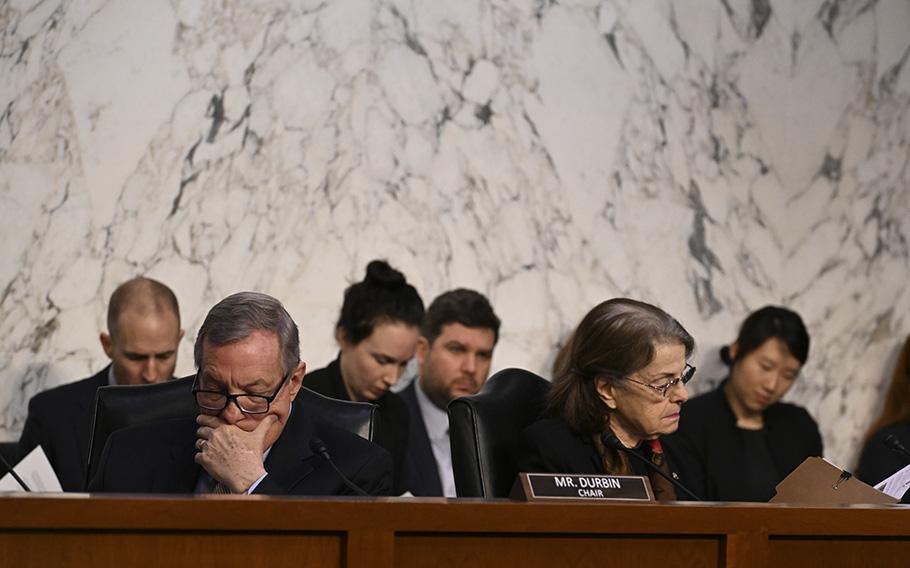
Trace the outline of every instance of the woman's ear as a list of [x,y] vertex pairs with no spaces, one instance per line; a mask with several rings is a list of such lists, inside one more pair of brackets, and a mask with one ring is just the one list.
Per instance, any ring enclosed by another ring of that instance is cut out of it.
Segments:
[[617,409],[617,404],[615,394],[615,389],[612,382],[602,377],[597,377],[595,380],[595,384],[598,395],[605,404],[611,409]]
[[734,342],[729,345],[728,350],[729,355],[731,362],[736,360],[736,358],[738,350],[738,342]]

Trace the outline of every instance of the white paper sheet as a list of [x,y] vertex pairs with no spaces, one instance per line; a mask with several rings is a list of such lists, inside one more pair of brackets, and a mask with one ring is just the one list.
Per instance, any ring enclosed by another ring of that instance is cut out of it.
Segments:
[[[39,446],[32,451],[14,467],[15,471],[29,487],[34,492],[62,492],[62,487],[43,449]],[[20,492],[24,491],[11,474],[7,473],[0,481],[0,492]]]
[[906,466],[874,487],[876,489],[885,493],[897,499],[901,499],[910,487],[910,465]]

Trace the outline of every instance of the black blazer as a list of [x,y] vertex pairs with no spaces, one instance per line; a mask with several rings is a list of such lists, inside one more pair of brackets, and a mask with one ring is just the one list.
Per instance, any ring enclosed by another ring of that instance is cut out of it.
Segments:
[[592,441],[587,440],[572,430],[562,420],[547,418],[538,421],[527,427],[522,433],[515,457],[518,472],[539,473],[570,473],[600,475],[605,473],[601,460]]
[[[398,395],[387,391],[382,397],[371,402],[378,405],[379,428],[373,441],[392,455],[393,471],[393,495],[400,495],[407,490],[404,472],[404,465],[408,439],[409,420],[407,407]],[[305,375],[303,384],[309,389],[329,397],[342,400],[350,400],[344,385],[340,369],[340,355],[325,368],[309,372]]]
[[[574,431],[563,421],[555,418],[547,418],[538,421],[526,428],[523,432],[516,450],[515,461],[518,472],[537,473],[564,473],[602,475],[606,473],[601,459],[592,441]],[[678,476],[675,458],[676,452],[671,451],[671,443],[661,437],[661,444],[670,474]],[[634,475],[651,476],[651,470],[637,459],[630,459],[629,464]],[[687,500],[686,495],[677,489],[677,500]]]
[[19,441],[19,460],[39,444],[43,448],[59,480],[64,491],[84,491],[88,452],[96,391],[99,387],[108,385],[109,365],[94,376],[53,388],[35,395],[29,402],[27,419]]
[[437,464],[416,395],[417,378],[411,384],[400,393],[400,397],[408,407],[409,415],[409,434],[405,467],[408,489],[414,496],[443,496],[443,490]]
[[884,438],[889,435],[893,435],[906,446],[910,444],[910,422],[904,422],[885,427],[876,432],[865,446],[862,452],[856,474],[858,478],[868,484],[873,485],[877,484],[908,465],[908,459],[895,451],[885,446]]
[[[742,480],[746,457],[741,431],[736,425],[736,418],[723,392],[725,380],[718,388],[688,401],[682,408],[679,429],[669,437],[678,453],[676,458],[684,484],[706,500],[725,501],[743,501]],[[774,463],[779,483],[808,457],[822,455],[822,440],[816,423],[804,408],[791,404],[779,402],[767,407],[763,415],[769,450]],[[773,487],[768,489],[770,494],[774,494]]]
[[[337,467],[355,484],[371,495],[389,495],[391,487],[391,459],[387,452],[356,435],[324,422],[310,419],[302,403],[293,404],[292,412],[284,430],[267,456],[265,467],[268,474],[254,490],[255,494],[280,495],[339,495],[354,494],[323,457],[315,455],[308,444],[315,436],[323,441]],[[143,425],[116,431],[110,436],[101,458],[98,472],[88,489],[98,492],[142,493],[193,493],[203,469],[195,462],[196,420],[183,418],[155,424]]]

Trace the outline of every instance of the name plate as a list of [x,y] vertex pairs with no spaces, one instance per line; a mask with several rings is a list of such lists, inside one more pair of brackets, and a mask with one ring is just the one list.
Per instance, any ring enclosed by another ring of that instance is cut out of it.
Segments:
[[531,473],[519,473],[512,495],[513,499],[530,501],[547,500],[603,501],[654,501],[653,492],[647,477],[639,476]]

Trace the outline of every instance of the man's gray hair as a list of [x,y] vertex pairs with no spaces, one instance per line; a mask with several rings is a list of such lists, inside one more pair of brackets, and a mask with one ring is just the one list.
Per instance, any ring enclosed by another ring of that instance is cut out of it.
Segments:
[[197,335],[194,350],[194,357],[196,369],[202,368],[203,346],[206,341],[212,346],[221,346],[243,340],[256,331],[266,331],[275,333],[278,337],[281,356],[282,373],[286,374],[294,370],[300,361],[299,335],[297,326],[290,315],[278,300],[266,294],[255,292],[240,292],[229,296],[217,303],[208,313]]

